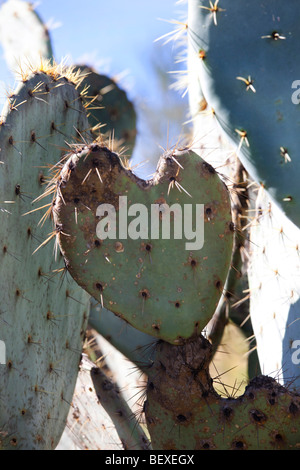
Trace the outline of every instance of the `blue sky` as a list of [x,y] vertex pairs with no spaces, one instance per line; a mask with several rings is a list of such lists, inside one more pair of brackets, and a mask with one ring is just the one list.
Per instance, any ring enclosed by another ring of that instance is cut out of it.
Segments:
[[[175,143],[186,111],[187,102],[180,97],[180,93],[159,88],[155,71],[158,67],[164,71],[166,83],[174,78],[167,72],[180,68],[178,64],[174,64],[178,53],[172,43],[163,46],[164,41],[153,42],[159,37],[173,30],[173,25],[164,20],[179,20],[186,16],[187,5],[181,2],[177,5],[176,0],[112,0],[106,1],[98,0],[43,0],[38,3],[36,10],[45,22],[53,26],[51,33],[54,55],[57,61],[67,57],[70,64],[84,64],[94,66],[98,71],[108,73],[111,77],[125,73],[121,83],[136,104],[139,120],[139,136],[137,150],[134,155],[135,161],[143,160],[153,154],[152,166],[160,154],[159,145],[166,147],[168,131],[170,143]],[[157,142],[152,141],[145,133],[148,124],[143,121],[152,112],[154,119],[157,113],[157,139],[162,140]],[[176,105],[181,106],[183,114],[179,113],[177,126],[176,118],[166,119],[160,110]],[[2,53],[0,49],[0,80],[7,82],[12,82],[2,57]]]

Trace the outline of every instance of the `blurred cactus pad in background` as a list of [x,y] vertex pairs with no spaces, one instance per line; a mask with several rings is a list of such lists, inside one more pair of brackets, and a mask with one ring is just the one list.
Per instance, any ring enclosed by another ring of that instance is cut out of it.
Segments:
[[[300,2],[273,0],[188,0],[179,3],[183,14],[171,19],[156,45],[141,50],[158,72],[152,110],[144,95],[153,85],[153,77],[132,88],[116,74],[109,74],[96,62],[56,58],[51,31],[37,8],[23,0],[5,0],[0,5],[0,43],[10,76],[0,122],[0,267],[2,284],[0,310],[0,450],[198,450],[300,450],[300,210],[298,146],[300,67],[297,55],[300,43],[297,21],[300,13]],[[114,24],[105,35],[105,45],[123,37]],[[89,28],[90,47],[101,42],[100,33]],[[153,60],[153,51],[170,51],[175,64],[165,63],[164,52]],[[140,170],[150,154],[151,174]],[[122,43],[115,69],[123,64]],[[135,18],[133,0],[125,5]],[[78,30],[72,23],[72,31],[78,33],[81,17],[77,10]],[[112,16],[100,18],[107,25]],[[180,69],[170,75],[170,67]],[[64,10],[56,9],[57,19]],[[150,15],[144,5],[143,15]]]

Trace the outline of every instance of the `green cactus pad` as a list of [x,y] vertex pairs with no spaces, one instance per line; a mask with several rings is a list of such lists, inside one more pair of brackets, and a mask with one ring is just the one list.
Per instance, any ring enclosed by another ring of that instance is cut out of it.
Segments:
[[19,0],[7,0],[1,5],[0,14],[0,40],[8,66],[16,74],[18,78],[21,70],[30,66],[34,68],[39,66],[41,59],[53,60],[53,52],[48,29],[39,16],[34,10],[32,3],[26,2]]
[[[1,291],[0,296],[0,340],[5,343],[6,355],[0,366],[0,450],[42,450],[55,448],[64,429],[75,386],[89,311],[87,296],[64,271],[64,264],[61,258],[55,263],[52,243],[37,250],[52,233],[52,225],[48,219],[43,225],[38,225],[44,211],[32,211],[42,203],[32,204],[33,200],[43,194],[45,181],[47,180],[49,167],[59,162],[66,139],[70,144],[76,138],[78,129],[82,134],[88,125],[81,98],[75,86],[69,78],[60,74],[55,68],[49,68],[43,72],[38,71],[27,77],[10,97],[3,111],[0,129],[0,185],[0,237],[1,241],[0,260]],[[42,204],[51,203],[48,197]]]
[[154,366],[150,372],[147,389],[147,400],[144,407],[153,450],[296,450],[300,448],[300,395],[292,392],[278,384],[275,379],[264,376],[257,377],[250,382],[242,396],[233,398],[237,390],[231,390],[232,397],[222,398],[215,392],[209,372],[209,366],[212,356],[211,344],[201,336],[196,340],[181,346],[175,347],[163,342],[158,343]]
[[156,341],[153,337],[142,332],[134,328],[119,317],[115,315],[101,306],[101,303],[92,298],[90,304],[89,326],[91,326],[96,332],[102,336],[113,346],[132,362],[136,364],[143,372],[147,372],[147,370],[153,361],[154,355],[153,345],[155,345]]
[[87,89],[87,95],[86,99],[90,104],[90,108],[88,116],[91,128],[95,128],[94,137],[98,136],[97,128],[100,128],[102,134],[107,134],[114,139],[119,147],[124,147],[124,153],[130,157],[132,155],[137,133],[136,124],[137,116],[133,105],[129,100],[125,92],[114,79],[109,78],[105,75],[97,73],[95,70],[85,66],[78,66],[73,70],[80,70],[85,76],[79,89],[82,90]]
[[204,96],[208,103],[214,110],[216,119],[233,143],[243,164],[253,179],[264,184],[271,197],[276,200],[286,214],[295,224],[300,225],[300,195],[299,176],[300,172],[299,145],[299,86],[300,66],[297,58],[300,45],[299,26],[298,18],[300,10],[299,2],[295,0],[289,1],[288,5],[280,0],[224,0],[210,2],[206,0],[189,0],[189,22],[190,62],[199,63],[199,77]]
[[[168,152],[160,160],[154,178],[149,182],[139,179],[129,170],[124,168],[118,156],[107,149],[94,144],[81,150],[67,161],[59,177],[53,211],[59,243],[69,271],[76,281],[106,308],[120,316],[133,326],[146,333],[176,344],[187,338],[200,333],[213,315],[221,295],[231,259],[233,232],[228,191],[213,168],[202,160],[198,155],[189,150]],[[98,231],[100,220],[104,224],[105,218],[100,219],[98,207],[102,208],[102,204],[110,204],[116,215],[116,239],[109,239],[102,231],[102,238]],[[162,233],[160,219],[164,217],[157,210],[164,211],[166,221],[174,203],[172,218],[180,221],[180,215],[188,214],[186,204],[193,212],[180,235],[175,239],[172,222],[170,233]],[[185,231],[192,217],[195,231],[196,223],[196,204],[204,206],[203,216],[196,230],[198,235],[204,225],[204,247],[197,235],[197,245],[189,246]],[[128,209],[127,221],[123,218]]]

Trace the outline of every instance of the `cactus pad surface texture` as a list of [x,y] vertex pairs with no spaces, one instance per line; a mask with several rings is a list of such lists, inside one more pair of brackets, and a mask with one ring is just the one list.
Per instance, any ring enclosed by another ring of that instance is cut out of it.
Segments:
[[216,120],[233,143],[244,166],[254,180],[264,185],[273,200],[275,199],[285,213],[295,224],[300,225],[300,193],[298,177],[300,171],[299,148],[299,81],[300,67],[297,59],[300,43],[298,23],[299,2],[292,0],[287,3],[277,0],[223,0],[212,2],[204,0],[189,0],[189,29],[190,43],[193,44],[195,62],[201,62],[199,69],[199,77],[204,97],[214,112]]

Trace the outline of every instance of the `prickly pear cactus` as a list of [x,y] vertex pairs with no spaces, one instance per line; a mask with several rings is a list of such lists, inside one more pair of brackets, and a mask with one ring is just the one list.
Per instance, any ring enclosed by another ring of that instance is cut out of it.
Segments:
[[[57,181],[57,192],[53,206],[53,213],[58,235],[58,242],[64,255],[69,272],[80,285],[104,306],[143,332],[176,344],[187,338],[200,333],[210,319],[220,299],[231,258],[233,233],[228,192],[213,168],[190,150],[170,152],[161,157],[156,174],[150,182],[139,179],[131,171],[124,168],[118,156],[107,149],[95,144],[80,150],[67,161]],[[171,210],[174,221],[174,232],[170,230]],[[104,217],[108,210],[111,216]]]
[[94,330],[100,334],[113,346],[132,362],[136,364],[141,370],[145,371],[153,361],[154,357],[154,348],[152,347],[156,341],[153,337],[142,332],[134,328],[119,317],[101,306],[101,302],[96,301],[95,299],[91,298],[90,307],[89,324]]
[[[63,261],[57,253],[59,260],[55,261],[53,243],[43,246],[47,240],[53,239],[52,225],[47,219],[39,226],[43,212],[33,210],[41,206],[31,203],[43,193],[49,167],[59,163],[66,139],[71,144],[77,137],[77,130],[83,134],[88,125],[83,104],[70,73],[61,74],[58,69],[47,65],[43,69],[25,75],[14,93],[9,98],[2,115],[0,130],[0,185],[1,217],[0,230],[1,245],[0,256],[1,283],[0,338],[6,345],[6,363],[0,366],[0,449],[11,450],[28,450],[54,449],[59,441],[65,425],[76,381],[89,310],[87,296],[65,273]],[[43,202],[51,207],[49,198]]]
[[300,225],[300,197],[298,179],[300,165],[297,155],[299,143],[298,134],[298,90],[299,62],[295,59],[299,49],[298,19],[299,3],[295,0],[291,0],[288,5],[278,0],[261,1],[257,0],[223,0],[212,2],[205,0],[189,0],[189,38],[194,50],[194,61],[199,63],[199,78],[205,99],[213,109],[218,122],[234,145],[244,166],[254,180],[263,183],[271,198],[275,199],[284,212],[295,224]]
[[72,404],[75,408],[70,410],[68,418],[68,423],[57,450],[149,450],[150,446],[149,442],[139,423],[137,422],[124,398],[120,389],[116,383],[105,374],[104,370],[99,368],[84,355],[83,356]]
[[8,0],[1,5],[0,12],[0,40],[8,66],[19,78],[19,74],[20,68],[28,68],[29,64],[33,69],[40,64],[41,58],[45,59],[52,60],[53,54],[49,32],[39,16],[35,11],[32,3],[21,1],[23,0]]
[[[264,2],[229,2],[225,1],[212,3],[189,0],[189,77],[190,107],[194,125],[194,141],[201,143],[201,155],[224,174],[225,180],[232,184],[235,191],[237,182],[231,170],[237,160],[236,152],[248,170],[257,165],[253,173],[259,181],[274,177],[289,188],[294,189],[292,180],[288,180],[289,172],[297,174],[298,169],[290,165],[293,160],[285,147],[275,154],[274,147],[280,139],[287,140],[295,147],[298,134],[293,116],[296,111],[292,99],[292,75],[297,63],[291,64],[291,59],[297,38],[290,26],[289,12],[299,7],[294,3],[283,13],[283,5],[276,1]],[[257,190],[248,176],[248,184],[251,189],[247,209],[238,214],[251,228],[250,242],[244,249],[243,272],[248,271],[249,288],[244,287],[245,294],[240,297],[250,300],[251,321],[257,341],[257,350],[262,372],[276,377],[283,384],[299,387],[299,362],[297,354],[298,322],[299,315],[298,300],[299,257],[297,252],[299,230],[285,215],[282,209],[293,201],[283,200],[279,205],[261,188],[256,204]],[[285,80],[279,78],[282,71],[278,65],[281,60],[286,60]],[[247,134],[242,135],[236,117],[241,119]],[[270,35],[257,32],[268,27],[271,31]],[[244,44],[252,34],[256,34],[256,39]],[[283,34],[284,26],[289,24],[288,35]],[[230,22],[231,34],[224,33]],[[280,12],[272,17],[269,11]],[[226,131],[221,137],[219,133],[222,128]],[[242,226],[245,238],[248,232]],[[270,101],[275,94],[279,99]],[[236,51],[230,58],[230,51]],[[275,74],[273,67],[279,67]],[[255,123],[251,116],[255,113]],[[267,132],[265,125],[271,127]],[[247,53],[242,55],[241,48]],[[270,61],[274,54],[277,58]],[[235,272],[238,265],[234,262]],[[268,78],[272,72],[272,81]],[[267,66],[259,66],[264,62]],[[252,77],[251,84],[248,76]]]
[[[88,115],[91,131],[94,138],[99,137],[99,131],[112,139],[115,149],[121,150],[124,156],[131,157],[135,143],[137,133],[136,124],[137,117],[133,104],[129,100],[125,91],[121,89],[117,81],[97,72],[89,66],[74,66],[74,72],[84,75],[78,91],[86,93],[86,101],[90,103]],[[31,3],[20,0],[8,0],[0,7],[0,40],[8,66],[19,79],[20,69],[34,68],[40,65],[41,59],[54,61],[53,50],[48,29],[34,9]]]
[[187,343],[183,346],[175,346],[162,342],[157,344],[155,364],[149,372],[145,410],[148,428],[154,450],[260,450],[297,450],[300,446],[300,396],[279,385],[275,380],[269,377],[261,376],[252,380],[241,397],[234,398],[234,393],[227,398],[222,398],[215,392],[208,368],[212,357],[211,344],[201,336],[197,340]]
[[129,100],[125,92],[115,80],[97,72],[90,67],[82,66],[77,66],[74,70],[80,70],[85,76],[80,86],[80,90],[87,89],[87,95],[86,99],[90,103],[88,116],[90,125],[95,139],[101,130],[101,134],[106,135],[114,141],[114,145],[124,149],[123,154],[131,157],[135,143],[137,133],[136,124],[137,116],[133,104]]
[[265,190],[261,188],[256,201],[256,212],[251,227],[250,262],[248,271],[250,290],[250,308],[252,321],[257,341],[258,353],[263,373],[276,377],[283,384],[300,390],[300,299],[299,295],[300,289],[300,231],[282,212],[274,202],[270,200]]

